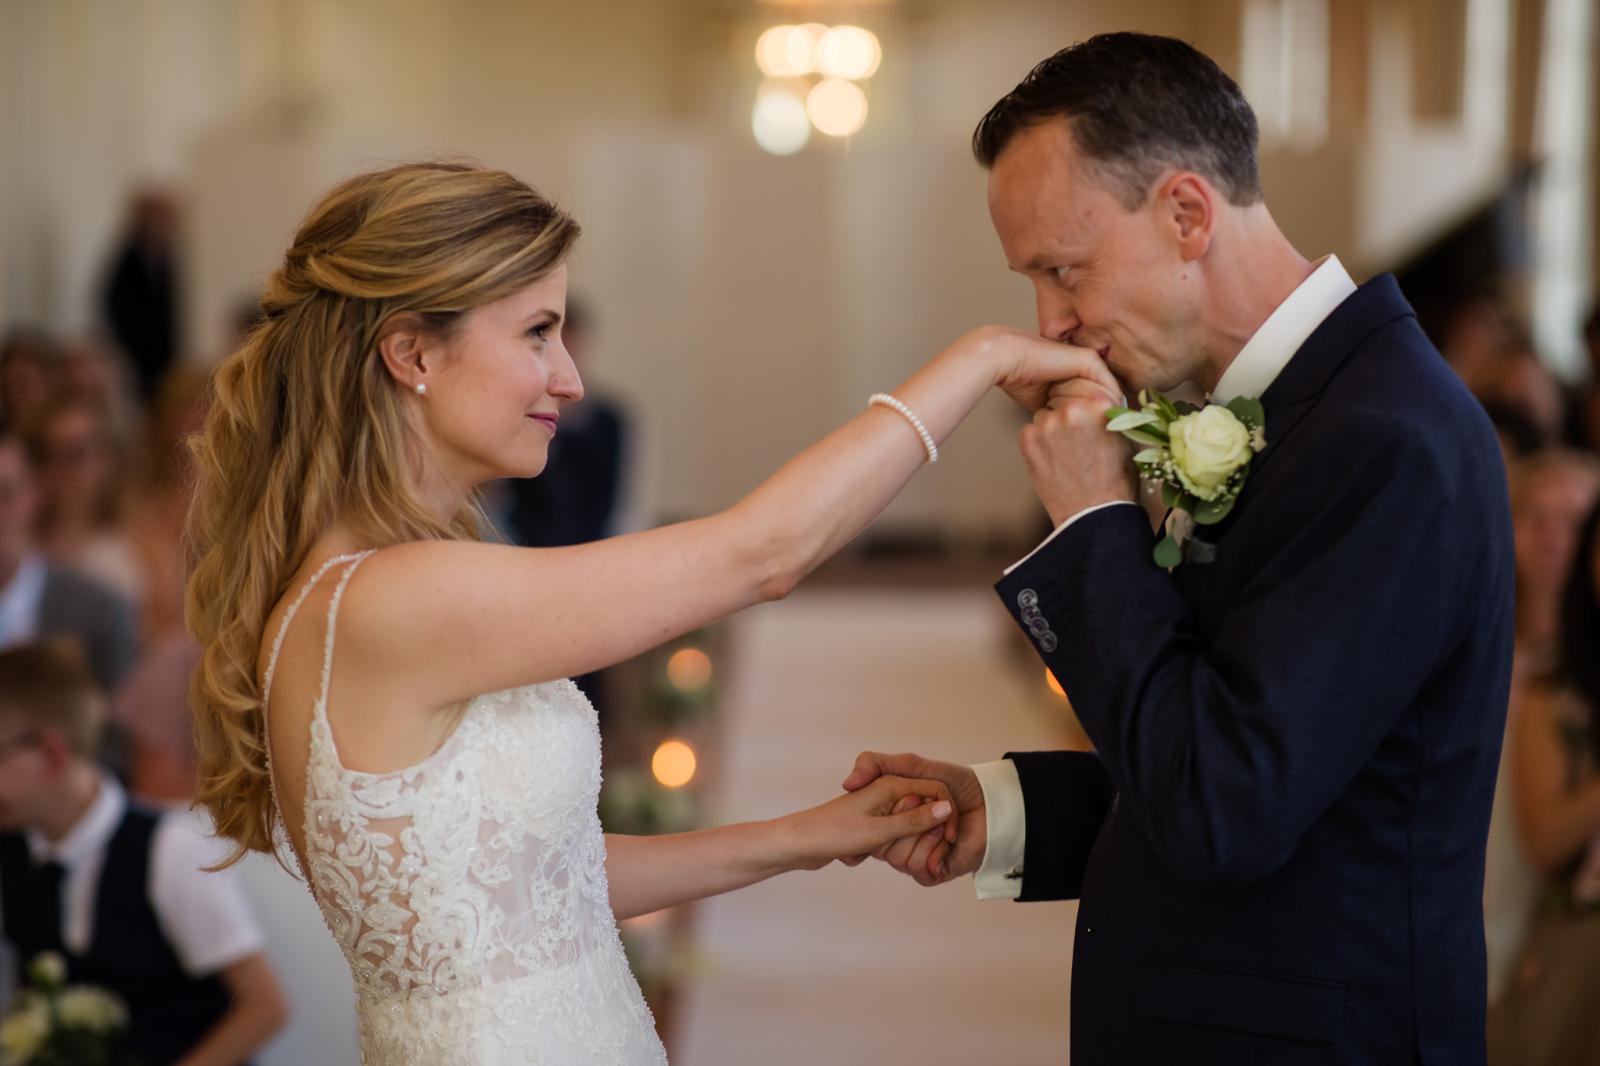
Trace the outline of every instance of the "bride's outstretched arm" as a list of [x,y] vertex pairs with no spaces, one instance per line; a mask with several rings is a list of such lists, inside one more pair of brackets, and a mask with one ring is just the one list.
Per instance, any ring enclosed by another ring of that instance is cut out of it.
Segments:
[[[373,662],[403,672],[408,689],[427,706],[443,707],[478,693],[581,674],[618,662],[752,604],[785,596],[799,580],[865,528],[927,460],[923,443],[906,418],[877,406],[864,412],[793,459],[732,508],[707,518],[572,548],[541,550],[464,542],[426,541],[396,545],[379,552],[358,572],[349,588],[342,640],[365,650]],[[961,338],[903,384],[894,394],[920,418],[935,441],[943,441],[989,389],[997,385],[1037,408],[1052,382],[1085,376],[1115,390],[1115,381],[1096,354],[1000,327],[986,327]]]
[[[606,866],[613,912],[621,919],[738,889],[791,870],[822,868],[833,861],[871,853],[904,837],[917,837],[949,822],[953,809],[948,791],[938,782],[882,776],[859,792],[846,794],[814,808],[770,820],[656,837],[608,835]],[[898,802],[910,795],[928,801],[912,809],[897,811]]]

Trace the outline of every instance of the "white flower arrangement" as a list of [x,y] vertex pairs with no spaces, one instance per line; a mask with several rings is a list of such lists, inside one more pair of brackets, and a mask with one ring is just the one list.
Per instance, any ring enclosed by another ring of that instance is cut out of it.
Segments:
[[29,986],[0,1020],[0,1066],[112,1066],[120,1061],[119,1038],[129,1022],[126,1010],[120,999],[103,990],[87,986],[66,986],[66,963],[57,953],[47,952],[35,957],[28,969]]
[[1201,407],[1182,402],[1175,403],[1155,390],[1140,391],[1139,408],[1115,407],[1107,411],[1108,429],[1146,447],[1133,457],[1142,475],[1162,484],[1163,501],[1170,509],[1164,536],[1154,549],[1155,563],[1170,570],[1182,561],[1195,526],[1219,523],[1230,512],[1244,484],[1254,457],[1266,448],[1264,409],[1258,399],[1239,397],[1226,404]]

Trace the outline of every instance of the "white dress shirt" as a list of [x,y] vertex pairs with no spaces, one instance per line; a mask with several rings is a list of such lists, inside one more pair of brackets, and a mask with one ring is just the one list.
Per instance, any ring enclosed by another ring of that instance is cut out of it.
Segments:
[[[176,808],[162,813],[152,838],[148,886],[135,886],[149,895],[163,933],[190,977],[210,976],[264,949],[264,938],[246,898],[231,869],[211,874],[202,869],[224,859],[228,850],[207,833],[197,815]],[[62,888],[62,941],[73,954],[85,951],[92,940],[94,907],[107,846],[123,817],[128,802],[125,791],[110,775],[101,773],[96,797],[87,811],[61,840],[53,843],[35,829],[24,834],[33,862],[57,861],[65,870]]]
[[29,553],[22,561],[13,577],[0,591],[0,649],[29,642],[36,636],[47,571],[43,557],[36,553]]
[[[1358,287],[1335,255],[1328,255],[1318,261],[1309,275],[1268,317],[1227,367],[1208,399],[1223,405],[1240,396],[1259,397],[1269,387],[1313,332]],[[979,899],[1015,899],[1021,894],[1026,822],[1019,776],[1010,759],[973,766],[986,800],[987,852],[974,878]],[[1131,501],[1113,501],[1081,510],[1059,525],[1034,551],[1005,570],[1007,575],[1056,538],[1066,528],[1087,515],[1103,508],[1122,505],[1139,506]]]

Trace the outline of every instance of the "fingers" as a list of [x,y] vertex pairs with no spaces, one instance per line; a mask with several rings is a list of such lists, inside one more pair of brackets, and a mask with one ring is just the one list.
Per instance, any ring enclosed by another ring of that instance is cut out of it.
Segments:
[[930,832],[922,835],[917,841],[908,860],[908,872],[922,885],[931,886],[939,883],[940,879],[936,873],[937,863],[932,860],[937,848],[947,848],[941,832]]
[[931,833],[941,840],[943,835],[942,826],[954,813],[954,805],[948,800],[938,800],[898,814],[886,816],[886,832],[893,832],[899,837],[912,837]]
[[1097,351],[1043,338],[1030,338],[1038,347],[1029,352],[1028,373],[1033,380],[1058,381],[1073,379],[1083,379],[1103,387],[1107,394],[1115,398],[1121,395],[1121,386]]
[[1103,402],[1108,406],[1120,404],[1125,399],[1120,390],[1108,389],[1104,384],[1085,377],[1079,377],[1056,382],[1049,387],[1047,405],[1053,409],[1057,408],[1061,401],[1072,399],[1081,399],[1086,401]]
[[1068,380],[1079,380],[1096,385],[1115,402],[1119,400],[1122,394],[1120,385],[1098,353],[1091,350],[1074,348],[1070,350],[1074,353],[1073,363],[1079,372]]
[[857,791],[886,773],[908,778],[918,778],[926,776],[926,760],[913,754],[889,755],[871,752],[862,752],[857,758],[854,768],[841,785],[846,791]]
[[896,822],[888,828],[897,835],[873,854],[899,871],[909,875],[924,887],[932,887],[942,880],[937,871],[950,847],[945,834],[954,829],[954,802],[943,782],[883,778],[877,783],[885,794],[904,793],[895,801],[888,817]]
[[[898,814],[916,807],[923,803],[922,797],[914,794],[910,794],[901,797],[896,803],[890,813]],[[862,858],[869,857],[876,858],[881,860],[885,859],[890,849],[896,842],[890,841]],[[954,818],[948,821],[953,822]]]

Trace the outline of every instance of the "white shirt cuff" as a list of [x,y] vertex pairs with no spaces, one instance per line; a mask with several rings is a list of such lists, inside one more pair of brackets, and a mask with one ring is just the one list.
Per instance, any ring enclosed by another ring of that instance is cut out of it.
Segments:
[[1110,507],[1124,504],[1138,506],[1134,501],[1118,500],[1095,505],[1084,509],[1073,515],[1060,524],[1054,531],[1031,552],[1022,559],[1005,569],[1004,575],[1008,575],[1031,558],[1051,542],[1072,524],[1092,513]]
[[1021,895],[1026,823],[1024,797],[1015,763],[1007,759],[972,766],[984,795],[986,818],[986,852],[982,863],[973,877],[978,899],[1016,899]]

